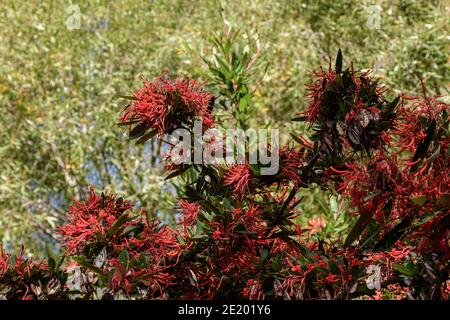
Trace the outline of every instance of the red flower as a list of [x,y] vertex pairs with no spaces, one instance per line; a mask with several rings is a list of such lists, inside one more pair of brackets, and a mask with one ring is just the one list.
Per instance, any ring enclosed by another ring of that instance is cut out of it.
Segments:
[[244,288],[242,293],[244,297],[248,298],[250,300],[260,300],[264,299],[264,293],[262,285],[260,281],[251,279],[247,281],[247,286]]
[[10,255],[4,252],[2,248],[0,246],[0,278],[6,273],[9,268],[10,264]]
[[297,187],[301,182],[300,171],[305,162],[304,159],[304,153],[301,148],[299,150],[287,147],[280,149],[279,153],[281,166],[281,176],[282,182],[288,183],[293,182]]
[[[147,223],[146,228],[136,237],[123,238],[120,242],[114,245],[114,249],[113,258],[109,259],[107,269],[114,271],[110,282],[115,292],[122,290],[128,294],[137,287],[145,287],[148,292],[149,297],[153,296],[159,298],[165,295],[164,288],[173,284],[173,275],[169,275],[167,271],[173,264],[176,260],[180,252],[181,247],[176,238],[176,234],[166,226],[160,227],[158,222],[155,221]],[[122,251],[127,251],[129,261],[128,265],[123,265],[119,258]],[[145,260],[145,264],[141,263]]]
[[322,111],[323,99],[324,90],[336,77],[336,71],[332,70],[330,65],[327,71],[322,68],[318,71],[313,71],[312,76],[316,79],[311,85],[307,85],[308,89],[308,96],[310,100],[309,106],[304,114],[307,120],[314,123],[318,120]]
[[70,219],[68,223],[63,226],[58,227],[63,237],[63,245],[67,246],[69,253],[81,252],[86,244],[97,241],[105,237],[107,232],[121,215],[134,206],[134,203],[109,195],[97,195],[91,186],[89,199],[79,202],[74,200],[75,204],[69,207],[69,211]]
[[48,276],[48,266],[46,262],[42,260],[34,263],[31,258],[25,258],[21,255],[15,256],[16,259],[13,265],[11,265],[11,256],[4,252],[0,247],[0,287],[11,289],[4,291],[5,294],[8,299],[14,299],[29,300],[37,298],[39,294],[34,288],[41,288],[45,282],[44,277]]
[[121,123],[144,125],[146,129],[152,129],[161,134],[170,132],[185,125],[192,127],[195,117],[201,117],[205,127],[209,128],[213,126],[214,122],[209,105],[213,95],[205,92],[201,89],[202,85],[193,80],[185,79],[171,80],[164,74],[152,82],[147,80],[143,80],[144,86],[137,92],[133,94],[136,100],[129,104],[120,119]]
[[334,284],[337,283],[340,279],[340,277],[334,274],[331,274],[331,273],[327,275],[324,280],[326,280],[324,281],[330,284]]
[[191,203],[188,201],[181,199],[177,202],[182,210],[183,216],[183,225],[184,227],[189,226],[191,226],[195,221],[201,209],[201,206],[195,203]]
[[241,197],[250,192],[251,182],[251,176],[252,176],[250,168],[247,164],[236,164],[228,168],[228,171],[225,176],[225,185],[229,185],[233,187],[233,191],[237,197]]

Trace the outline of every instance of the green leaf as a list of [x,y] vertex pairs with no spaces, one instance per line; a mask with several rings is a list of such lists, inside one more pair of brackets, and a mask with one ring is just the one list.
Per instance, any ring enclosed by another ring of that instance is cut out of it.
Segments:
[[127,213],[125,213],[121,215],[113,225],[109,231],[108,230],[107,237],[109,238],[115,235],[118,235],[118,232],[128,219],[129,218],[129,214]]
[[151,139],[157,134],[157,130],[153,130],[145,134],[134,143],[137,145],[142,144]]
[[343,57],[341,49],[339,49],[338,52],[336,59],[335,68],[337,74],[340,74],[342,71],[343,61]]
[[297,116],[299,117],[292,118],[291,121],[298,121],[302,122],[307,121],[307,117],[305,116]]
[[425,204],[426,200],[427,200],[425,195],[421,195],[421,196],[410,197],[409,199],[415,204],[419,206],[423,206]]
[[342,77],[342,81],[344,89],[348,89],[353,83],[352,75],[351,74],[349,70],[350,69],[346,69],[343,73]]
[[167,176],[163,179],[165,180],[168,180],[172,178],[176,177],[180,175],[186,171],[192,166],[190,165],[186,166],[185,166],[180,169],[177,170],[171,173]]
[[331,272],[332,273],[336,275],[340,275],[341,273],[341,271],[338,266],[334,261],[330,260],[328,260],[328,265],[329,269]]
[[49,269],[52,271],[54,271],[56,267],[56,262],[54,258],[50,256],[49,256],[47,261]]
[[267,258],[269,254],[269,250],[268,248],[264,248],[262,251],[260,259],[260,263],[262,264]]
[[133,226],[128,226],[124,228],[123,233],[125,235],[133,232],[135,236],[136,235],[138,234],[145,228],[141,225],[131,225]]
[[438,146],[431,156],[428,159],[427,157],[427,162],[432,162],[434,161],[439,157],[441,149],[440,150],[440,145],[438,145]]
[[301,254],[305,254],[306,250],[307,251],[305,247],[300,244],[300,243],[293,239],[285,232],[279,232],[278,234],[277,232],[277,237],[278,237],[284,240],[285,242],[298,249]]
[[129,254],[127,250],[125,250],[127,249],[123,250],[119,253],[118,258],[119,261],[126,271],[127,268],[128,270],[129,258]]
[[118,126],[125,126],[135,124],[141,121],[142,120],[130,120],[126,121],[117,123]]
[[305,144],[304,143],[302,140],[298,138],[295,134],[291,133],[289,133],[290,135],[294,140],[295,141],[301,145]]
[[230,211],[234,208],[233,207],[231,203],[228,199],[224,198],[223,199],[223,203],[225,210]]
[[139,99],[133,96],[121,95],[117,95],[114,97],[119,98],[120,98],[128,100],[137,100]]
[[74,257],[74,260],[87,269],[92,271],[99,275],[100,276],[104,277],[104,275],[103,271],[99,268],[91,264],[87,261],[86,257],[82,256],[76,256],[78,257]]
[[129,132],[129,139],[135,139],[140,137],[145,133],[147,129],[147,125],[145,123],[141,123],[137,125]]
[[408,268],[404,266],[398,264],[394,264],[393,267],[396,270],[400,272],[404,275],[408,277],[413,277],[415,273],[414,270],[410,270],[413,268]]
[[184,239],[179,235],[176,236],[178,242],[183,246],[187,244],[186,243]]
[[388,114],[392,113],[398,104],[400,100],[400,96],[396,97],[391,103],[390,102],[386,108],[385,113]]
[[403,236],[406,231],[412,220],[412,218],[408,216],[404,218],[403,219],[403,220],[392,229],[384,235],[382,239],[375,245],[374,250],[375,251],[385,250],[390,248],[393,244]]
[[[424,158],[432,141],[432,139],[434,135],[436,127],[436,121],[433,119],[426,132],[426,136],[422,143],[419,144],[412,160],[414,162],[420,159]],[[418,165],[419,164],[415,164],[415,165],[411,167],[411,172],[417,171]]]
[[198,201],[198,204],[207,212],[213,212],[217,214],[220,214],[221,212],[212,202],[206,199],[201,199],[203,200]]
[[344,244],[345,246],[349,246],[360,236],[367,226],[371,219],[372,215],[369,211],[367,211],[362,213],[360,217],[357,221],[348,235],[346,239]]

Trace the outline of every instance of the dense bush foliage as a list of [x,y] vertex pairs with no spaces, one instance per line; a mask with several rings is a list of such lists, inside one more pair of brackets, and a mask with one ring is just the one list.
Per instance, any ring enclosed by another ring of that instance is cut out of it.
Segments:
[[[2,0],[0,6],[0,147],[0,240],[8,252],[18,253],[24,243],[24,255],[36,259],[47,257],[47,251],[60,252],[56,225],[64,223],[70,201],[89,193],[89,184],[97,190],[126,195],[170,226],[175,227],[175,196],[184,184],[184,176],[164,181],[158,139],[153,139],[142,145],[130,144],[115,123],[120,102],[115,97],[139,86],[142,75],[152,77],[166,70],[172,75],[208,81],[204,88],[216,96],[218,105],[235,106],[240,100],[247,110],[239,115],[241,127],[275,127],[286,132],[280,136],[286,144],[291,130],[298,136],[309,131],[306,123],[289,121],[293,113],[304,110],[309,105],[304,96],[311,71],[337,52],[339,47],[360,66],[372,69],[375,76],[393,90],[385,93],[390,100],[400,93],[413,95],[421,91],[418,76],[423,77],[430,95],[439,94],[448,97],[448,58],[449,2],[436,0],[357,1],[313,0],[242,0],[230,1],[208,0],[197,1],[185,0],[121,1],[26,1]],[[322,190],[316,184],[299,191],[301,215],[295,221],[309,229],[312,237],[321,240],[343,238],[355,221],[357,216],[343,215],[350,203],[332,189]],[[242,59],[247,52],[246,64],[258,53],[258,58],[249,75],[243,68],[229,74],[227,84],[209,71],[208,66],[218,67],[217,55],[227,66],[231,65],[232,56],[224,54],[218,43],[224,44],[223,49],[233,47]],[[380,28],[371,29],[366,26],[371,5],[380,5]],[[80,28],[68,29],[66,23],[76,14],[75,5],[80,6]],[[230,80],[246,87],[232,99],[218,100],[231,94]],[[223,31],[225,25],[242,31],[228,40]],[[221,124],[230,117],[218,107],[214,111]]]
[[[293,140],[279,149],[280,169],[273,175],[261,175],[264,163],[246,162],[236,164],[193,164],[167,163],[166,179],[183,176],[185,184],[180,188],[175,227],[169,227],[143,208],[137,209],[134,203],[109,193],[97,193],[91,187],[90,194],[70,205],[67,221],[59,227],[60,240],[65,250],[63,254],[38,262],[2,251],[0,258],[0,296],[9,299],[46,299],[73,298],[96,299],[205,299],[229,298],[274,299],[446,299],[450,296],[449,129],[448,104],[427,92],[425,83],[418,95],[401,95],[388,100],[386,90],[369,73],[345,62],[340,50],[335,62],[312,74],[313,79],[307,89],[307,108],[292,120],[308,123],[309,130],[307,135],[290,134]],[[256,61],[225,48],[225,57],[231,55],[228,62],[219,57],[208,65],[217,82],[225,85],[221,95],[210,93],[197,81],[183,78],[171,79],[166,73],[152,81],[145,80],[142,88],[131,95],[121,115],[119,125],[127,128],[129,138],[141,144],[152,138],[163,140],[177,128],[184,128],[192,134],[192,153],[195,145],[194,120],[200,116],[204,130],[211,128],[224,129],[222,116],[228,112],[235,125],[245,125],[252,111],[247,98],[249,91],[245,79]],[[302,194],[315,186],[336,192],[348,207],[338,214],[353,217],[354,224],[344,237],[324,238],[314,236],[321,227],[321,221],[310,222],[310,228],[298,222],[301,215]],[[169,146],[166,158],[175,150]]]

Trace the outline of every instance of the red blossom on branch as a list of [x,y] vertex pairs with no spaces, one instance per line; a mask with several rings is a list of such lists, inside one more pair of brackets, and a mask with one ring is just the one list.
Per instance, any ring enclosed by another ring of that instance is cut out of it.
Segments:
[[[52,296],[52,287],[63,288],[55,297],[66,297],[69,289],[86,299],[93,298],[101,288],[106,289],[103,298],[184,299],[247,298],[321,299],[384,298],[404,299],[414,297],[445,298],[449,296],[450,224],[449,203],[450,193],[449,164],[448,105],[435,97],[408,97],[399,97],[388,103],[383,96],[385,90],[365,72],[342,68],[342,55],[339,51],[335,68],[313,73],[314,81],[309,87],[310,105],[302,115],[315,129],[311,139],[292,135],[300,147],[290,145],[280,149],[280,171],[272,176],[262,176],[259,164],[237,164],[226,166],[169,164],[170,178],[191,169],[193,180],[182,190],[178,204],[180,223],[175,230],[155,219],[142,209],[137,213],[133,212],[134,203],[110,194],[96,194],[92,187],[87,199],[74,202],[69,208],[67,223],[59,228],[69,266],[59,271],[53,258],[36,263],[22,255],[14,257],[0,250],[0,295],[6,287],[8,298],[40,298],[44,287],[48,296]],[[178,128],[192,129],[194,118],[202,117],[205,128],[213,127],[212,96],[202,90],[202,86],[193,80],[171,80],[164,75],[152,81],[146,81],[122,114],[121,123],[130,126],[130,138],[142,138],[171,132]],[[304,190],[314,183],[337,193],[349,211],[338,214],[354,215],[356,220],[345,239],[320,239],[335,222],[333,218],[306,219],[309,225],[301,226],[297,217],[303,214],[300,208]],[[65,278],[70,271],[70,279],[80,278],[82,283],[76,290]]]
[[89,243],[98,241],[99,239],[104,238],[115,222],[120,217],[133,207],[135,203],[120,198],[116,198],[111,195],[97,195],[92,187],[90,189],[90,197],[84,201],[74,201],[74,205],[69,206],[69,222],[63,226],[59,227],[63,245],[67,247],[69,253],[73,253],[82,251],[85,245]]
[[183,79],[171,80],[165,73],[153,81],[143,80],[144,86],[139,90],[133,94],[134,99],[125,109],[120,119],[122,124],[134,124],[136,123],[144,129],[151,129],[160,134],[166,133],[170,133],[174,130],[185,126],[192,127],[196,117],[202,118],[203,126],[208,129],[213,126],[214,120],[209,107],[212,97],[212,95],[202,90],[202,84],[197,83],[195,80]]
[[225,176],[225,185],[231,187],[236,197],[241,197],[250,192],[251,186],[251,181],[252,173],[250,167],[246,164],[236,164],[228,167],[228,171]]

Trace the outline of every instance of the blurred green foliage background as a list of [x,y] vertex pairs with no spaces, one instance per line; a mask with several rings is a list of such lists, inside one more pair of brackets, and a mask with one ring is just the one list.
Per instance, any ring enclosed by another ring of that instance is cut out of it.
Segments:
[[[164,181],[158,156],[160,147],[150,141],[139,147],[129,142],[116,124],[124,102],[114,97],[138,89],[142,75],[151,79],[166,70],[172,75],[187,75],[193,78],[204,77],[207,67],[202,58],[213,56],[214,48],[209,40],[212,33],[221,33],[225,24],[218,9],[222,8],[226,23],[240,29],[240,36],[235,40],[244,46],[249,42],[262,52],[261,58],[269,67],[256,69],[251,86],[255,113],[250,121],[255,125],[282,128],[282,133],[293,128],[290,118],[306,107],[305,84],[311,80],[310,73],[321,65],[327,66],[329,57],[334,57],[339,47],[343,50],[346,64],[352,58],[356,68],[369,68],[389,87],[408,94],[421,92],[419,76],[424,78],[430,92],[449,95],[449,19],[450,7],[447,1],[380,0],[354,1],[315,0],[293,1],[215,1],[170,0],[140,1],[22,1],[3,0],[0,5],[0,175],[0,241],[10,250],[24,244],[31,255],[44,255],[46,245],[55,243],[55,226],[63,219],[68,203],[86,192],[88,185],[125,195],[172,224],[175,204],[174,186]],[[347,230],[349,222],[342,218],[340,201],[331,191],[325,194],[319,190],[307,190],[301,208],[305,225],[312,218],[324,218],[328,223],[317,236],[336,235]],[[68,20],[74,15],[73,5],[79,6],[81,16],[79,28],[67,28]],[[367,25],[374,8],[380,12],[379,29]]]

